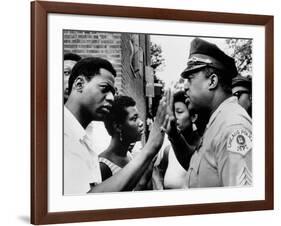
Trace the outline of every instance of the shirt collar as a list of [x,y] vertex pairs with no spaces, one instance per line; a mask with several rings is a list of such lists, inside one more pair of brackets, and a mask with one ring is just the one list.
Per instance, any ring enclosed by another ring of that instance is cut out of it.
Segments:
[[232,96],[228,98],[223,101],[214,112],[211,116],[208,123],[206,127],[206,129],[208,129],[216,118],[217,116],[222,110],[225,106],[226,105],[230,104],[231,103],[238,103],[238,101],[237,97]]
[[75,138],[79,139],[83,138],[86,134],[85,130],[81,125],[79,122],[67,107],[64,106],[64,118],[65,132],[68,134],[72,134]]
[[87,126],[85,130],[86,134],[90,137],[91,137],[95,136],[93,135],[99,133],[101,131],[105,130],[105,126],[103,121],[91,121],[88,126]]

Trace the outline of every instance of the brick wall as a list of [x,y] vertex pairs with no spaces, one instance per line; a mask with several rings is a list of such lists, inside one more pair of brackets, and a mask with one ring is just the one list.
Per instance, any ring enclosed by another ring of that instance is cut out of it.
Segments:
[[121,76],[122,71],[121,60],[121,33],[109,33],[89,31],[84,31],[64,30],[63,34],[64,38],[64,53],[70,52],[79,54],[83,58],[92,56],[105,58],[110,61],[113,65],[116,71],[118,76]]
[[82,31],[64,30],[63,37],[64,35],[64,53],[70,52],[79,54],[82,58],[92,56],[102,57],[108,59],[113,65],[117,72],[117,76],[115,80],[115,84],[120,94],[131,96],[136,101],[138,110],[139,110],[141,119],[145,122],[146,118],[147,107],[145,93],[145,66],[150,64],[149,45],[149,36],[141,34],[117,33],[112,33],[88,31]]

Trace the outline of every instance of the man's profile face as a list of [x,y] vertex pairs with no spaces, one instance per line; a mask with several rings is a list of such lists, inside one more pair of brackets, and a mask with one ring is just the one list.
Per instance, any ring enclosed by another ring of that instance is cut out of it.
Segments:
[[77,62],[72,60],[64,60],[64,98],[68,98],[68,81],[71,74],[72,69]]
[[81,93],[81,109],[85,112],[94,120],[98,121],[103,120],[105,116],[109,113],[113,103],[115,90],[114,85],[114,77],[112,73],[105,69],[100,69],[100,74],[96,75],[89,81],[85,81],[85,84]]
[[205,70],[200,70],[189,75],[186,80],[185,83],[186,95],[187,93],[187,98],[186,102],[189,102],[188,107],[189,110],[193,109],[195,110],[199,110],[205,107],[206,107],[206,103],[208,105],[209,96],[208,95],[208,79],[205,74],[206,74]]

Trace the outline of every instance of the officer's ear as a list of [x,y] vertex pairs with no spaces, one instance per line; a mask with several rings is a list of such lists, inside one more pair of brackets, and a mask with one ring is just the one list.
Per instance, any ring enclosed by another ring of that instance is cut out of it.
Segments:
[[218,80],[218,75],[214,73],[212,73],[209,77],[209,81],[208,85],[210,90],[216,89],[218,85],[219,79]]
[[87,83],[87,82],[86,78],[82,75],[79,75],[75,80],[73,84],[73,88],[71,89],[78,91],[76,92],[82,93],[86,83]]

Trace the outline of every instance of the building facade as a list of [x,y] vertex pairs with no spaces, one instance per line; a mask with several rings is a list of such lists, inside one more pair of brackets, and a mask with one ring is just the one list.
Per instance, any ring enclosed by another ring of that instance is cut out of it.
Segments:
[[[149,104],[154,95],[153,76],[152,70],[150,66],[150,39],[149,35],[143,34],[119,33],[100,32],[90,31],[64,30],[63,35],[64,41],[64,53],[72,52],[78,54],[83,58],[92,56],[105,58],[111,62],[117,72],[117,76],[115,79],[115,85],[119,94],[131,96],[136,101],[138,110],[139,110],[141,119],[146,123]],[[146,124],[144,122],[146,131],[147,131]]]

